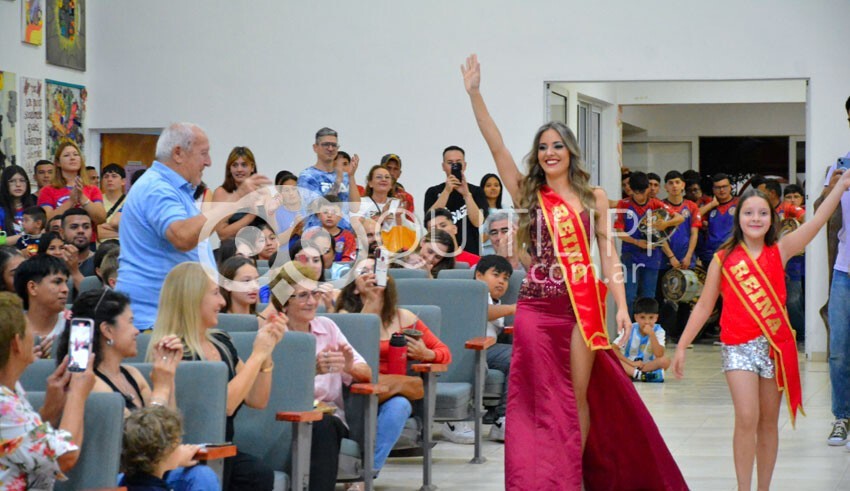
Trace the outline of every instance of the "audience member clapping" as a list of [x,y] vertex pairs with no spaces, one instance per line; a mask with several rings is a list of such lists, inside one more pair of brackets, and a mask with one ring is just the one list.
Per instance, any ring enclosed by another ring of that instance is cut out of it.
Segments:
[[[150,384],[136,367],[121,362],[137,355],[137,337],[139,332],[133,324],[133,317],[129,297],[107,288],[83,292],[71,308],[73,317],[91,318],[95,325],[92,340],[92,350],[94,354],[94,371],[97,378],[92,392],[116,392],[125,399],[125,416],[131,416],[132,412],[148,407],[163,406],[176,407],[175,390],[175,373],[183,355],[183,347],[176,335],[165,336],[154,346]],[[201,466],[194,468],[182,468],[187,463],[182,463],[180,468],[168,474],[166,481],[173,487],[186,490],[215,489],[218,485],[218,481],[211,469]],[[62,359],[68,351],[69,332],[66,328],[61,337],[57,351],[57,358]],[[126,446],[129,442],[125,441],[125,456],[128,455]]]
[[363,358],[351,345],[334,322],[324,317],[316,317],[316,312],[322,292],[318,288],[316,271],[298,262],[290,262],[283,265],[271,283],[272,303],[277,312],[285,313],[289,320],[289,328],[294,331],[312,333],[316,338],[316,372],[314,396],[326,413],[321,421],[313,423],[313,434],[310,461],[310,486],[312,490],[333,490],[335,486],[341,440],[349,434],[345,416],[343,397],[343,385],[349,385],[354,382],[371,382],[371,370]]
[[56,167],[50,186],[45,187],[39,192],[38,205],[44,208],[48,218],[63,214],[71,208],[83,208],[89,215],[95,224],[104,223],[106,212],[103,206],[101,190],[90,184],[88,174],[83,171],[85,167],[82,154],[76,144],[70,141],[65,141],[58,146],[54,159]]
[[[201,264],[194,262],[187,262],[178,265],[168,274],[163,283],[158,312],[147,355],[148,361],[153,361],[156,346],[169,335],[177,335],[184,347],[184,360],[224,361],[228,366],[229,380],[227,391],[227,408],[226,441],[233,441],[235,415],[242,405],[263,409],[268,402],[272,383],[273,351],[287,329],[287,316],[276,313],[258,330],[252,353],[243,363],[228,333],[214,329],[218,322],[218,314],[225,305],[218,284],[212,279],[217,277],[216,272],[207,272]],[[271,489],[274,478],[272,470],[267,467],[257,458],[239,451],[236,456],[225,460],[224,489]]]
[[[55,479],[64,479],[64,472],[68,472],[78,462],[83,436],[83,423],[86,400],[94,384],[93,355],[90,356],[87,371],[72,374],[67,368],[67,359],[63,359],[48,379],[44,405],[39,413],[32,408],[23,389],[18,381],[25,370],[34,360],[33,352],[34,334],[23,313],[21,299],[8,292],[1,292],[0,297],[0,376],[2,380],[0,387],[0,429],[3,451],[0,455],[0,481],[5,489],[52,490]],[[57,429],[52,427],[61,420]]]
[[66,321],[65,308],[68,297],[68,269],[64,262],[50,255],[37,255],[21,263],[15,275],[15,290],[22,300],[28,322],[36,339],[33,349],[37,357],[50,358],[54,339],[65,330]]

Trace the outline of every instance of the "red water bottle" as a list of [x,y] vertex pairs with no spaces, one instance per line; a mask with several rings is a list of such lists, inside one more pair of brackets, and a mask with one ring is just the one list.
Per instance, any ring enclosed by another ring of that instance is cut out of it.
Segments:
[[402,333],[393,333],[389,343],[388,364],[388,374],[394,374],[405,375],[407,372],[407,351],[406,347],[407,341],[405,337]]

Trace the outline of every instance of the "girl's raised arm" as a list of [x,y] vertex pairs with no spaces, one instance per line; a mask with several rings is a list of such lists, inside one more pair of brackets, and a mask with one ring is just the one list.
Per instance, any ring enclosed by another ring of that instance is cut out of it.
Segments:
[[850,187],[850,172],[844,171],[841,177],[827,196],[820,205],[812,218],[801,225],[798,229],[782,238],[779,242],[779,247],[783,265],[786,263],[788,259],[803,251],[808,243],[813,239],[829,218],[837,207],[840,202],[842,196]]
[[484,102],[483,98],[479,90],[481,77],[479,63],[475,54],[468,56],[465,65],[461,65],[465,87],[470,99],[475,117],[481,132],[493,156],[499,174],[505,187],[515,202],[518,204],[520,183],[522,179],[522,175],[513,158],[505,145],[502,137]]

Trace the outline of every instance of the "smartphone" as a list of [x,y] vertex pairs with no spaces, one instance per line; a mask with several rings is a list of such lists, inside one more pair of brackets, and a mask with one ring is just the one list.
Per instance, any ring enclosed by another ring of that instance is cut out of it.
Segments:
[[375,264],[374,271],[376,279],[376,286],[383,287],[387,287],[388,267],[389,269],[388,256],[383,250],[379,249],[376,253],[375,258]]
[[389,201],[388,212],[388,213],[393,214],[397,211],[400,206],[400,204],[401,200],[397,198],[393,198]]
[[86,370],[91,350],[91,346],[94,327],[94,321],[89,318],[71,318],[71,324],[69,342],[69,353],[70,357],[68,370],[74,372],[82,372]]
[[846,157],[843,157],[838,159],[837,165],[837,169],[841,169],[846,170],[850,169],[850,158]]
[[451,171],[450,169],[451,175],[452,175],[462,182],[463,181],[462,168],[462,164],[460,163],[452,163],[451,166]]

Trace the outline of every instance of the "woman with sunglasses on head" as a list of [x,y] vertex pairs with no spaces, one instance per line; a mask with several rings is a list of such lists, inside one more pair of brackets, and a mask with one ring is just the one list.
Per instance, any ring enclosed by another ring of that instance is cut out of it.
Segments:
[[[184,262],[174,267],[165,278],[161,292],[157,317],[148,349],[147,360],[153,361],[155,347],[168,335],[176,335],[183,344],[183,360],[223,361],[228,367],[226,441],[233,441],[235,415],[243,405],[262,409],[267,405],[271,391],[273,362],[272,353],[286,331],[287,320],[285,315],[275,314],[258,330],[251,355],[243,361],[228,334],[215,328],[218,322],[218,314],[225,305],[218,284],[212,279],[217,277],[216,272],[207,272],[199,262]],[[274,481],[273,472],[256,457],[237,451],[237,456],[225,459],[223,488],[232,490],[241,489],[252,491],[271,489]]]
[[[237,190],[242,183],[251,176],[257,173],[257,167],[253,152],[248,147],[238,146],[233,148],[227,158],[224,183],[211,194],[213,203],[233,202],[238,201],[239,197]],[[241,229],[250,225],[257,216],[255,213],[240,213],[224,216],[216,227],[216,231],[222,240],[234,237]],[[229,220],[232,216],[234,220]]]
[[[133,324],[133,316],[129,298],[123,294],[107,288],[83,292],[72,305],[72,316],[93,319],[95,326],[91,344],[94,357],[94,372],[97,378],[92,392],[116,392],[125,399],[125,417],[135,410],[156,405],[176,407],[174,384],[175,373],[183,355],[183,345],[175,335],[164,336],[153,348],[153,367],[150,375],[151,385],[136,367],[121,362],[137,355],[137,337],[139,332]],[[211,490],[220,488],[216,474],[205,466],[195,466],[191,458],[176,463],[179,467],[168,474],[165,480],[172,486],[187,490]],[[60,337],[57,352],[57,359],[63,359],[69,350],[69,328]]]

